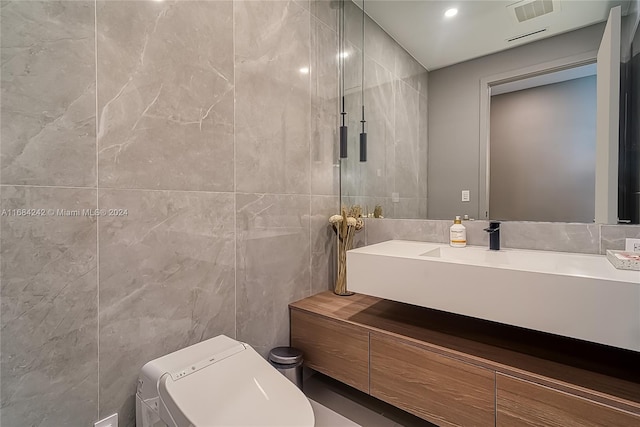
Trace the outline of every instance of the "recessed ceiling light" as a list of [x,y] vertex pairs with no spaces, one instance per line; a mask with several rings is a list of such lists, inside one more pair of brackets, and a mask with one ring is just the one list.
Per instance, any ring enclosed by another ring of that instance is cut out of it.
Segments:
[[304,67],[299,69],[300,73],[304,74],[308,74],[310,70],[308,67]]
[[445,16],[449,18],[454,16],[458,13],[458,9],[454,8],[449,8],[451,9],[446,10],[444,14]]

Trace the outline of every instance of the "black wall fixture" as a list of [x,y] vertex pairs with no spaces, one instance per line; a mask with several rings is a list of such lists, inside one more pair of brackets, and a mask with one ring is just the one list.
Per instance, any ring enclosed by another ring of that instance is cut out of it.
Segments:
[[342,98],[342,105],[343,105],[341,114],[342,118],[342,124],[340,127],[340,158],[347,158],[347,141],[348,129],[345,123],[345,117],[347,113],[344,110],[344,95]]
[[365,131],[364,126],[365,128],[364,122],[365,124],[364,115],[364,106],[363,108],[363,120],[361,120],[362,124],[362,131],[360,134],[360,161],[362,162],[366,162],[367,158],[367,134]]

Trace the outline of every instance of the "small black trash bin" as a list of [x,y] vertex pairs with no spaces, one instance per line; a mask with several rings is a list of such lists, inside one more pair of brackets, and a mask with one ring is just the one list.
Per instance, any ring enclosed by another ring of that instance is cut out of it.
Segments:
[[292,382],[302,391],[303,385],[302,374],[303,354],[301,350],[291,347],[276,347],[270,351],[269,358],[269,362],[279,371]]

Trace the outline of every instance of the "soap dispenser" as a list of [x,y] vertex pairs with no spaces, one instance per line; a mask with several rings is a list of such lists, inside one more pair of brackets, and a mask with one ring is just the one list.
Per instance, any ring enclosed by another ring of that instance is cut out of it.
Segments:
[[462,224],[460,216],[456,216],[454,223],[450,228],[450,245],[453,247],[466,247],[466,228]]

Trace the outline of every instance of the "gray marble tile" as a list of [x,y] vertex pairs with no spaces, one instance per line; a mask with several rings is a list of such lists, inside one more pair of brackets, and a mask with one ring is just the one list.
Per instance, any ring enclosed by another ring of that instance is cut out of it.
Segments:
[[357,117],[359,122],[362,79],[362,50],[354,44],[348,41],[342,46],[338,46],[339,52],[343,51],[344,83],[345,94],[349,95],[353,94],[358,103],[356,110],[346,109],[347,112]]
[[100,415],[105,416],[118,411],[121,425],[132,426],[135,418],[134,404],[137,376],[142,365],[152,359],[219,334],[235,337],[234,302],[235,295],[234,276],[234,194],[224,193],[118,190],[100,190],[99,207],[128,209],[128,216],[99,218],[100,283]]
[[301,195],[238,194],[236,203],[237,243],[237,310],[236,314],[238,339],[248,343],[265,357],[274,346],[289,345],[289,332],[288,303],[310,295],[310,197]]
[[421,96],[428,97],[428,77],[429,73],[425,70],[424,72],[412,77],[409,81],[411,82],[412,86],[418,90]]
[[428,218],[427,217],[427,207],[428,199],[426,198],[419,198],[418,201],[418,205],[419,218],[424,219]]
[[389,216],[389,218],[416,219],[425,219],[426,199],[414,197],[415,198],[405,198],[401,197],[397,203],[393,203],[393,215]]
[[294,2],[303,8],[307,10],[310,10],[311,8],[311,0],[294,0]]
[[524,249],[543,250],[566,252],[588,253],[595,254],[599,253],[600,239],[599,225],[595,224],[560,223],[522,222],[503,222],[501,226],[501,241],[503,247]]
[[345,159],[340,160],[341,183],[342,183],[341,193],[347,196],[361,197],[365,194],[366,181],[367,183],[368,164],[359,161],[359,130],[354,126],[349,126],[348,150],[349,156]]
[[600,253],[605,255],[607,250],[625,250],[625,238],[640,238],[640,225],[600,225],[601,238]]
[[[361,50],[363,45],[362,22],[362,10],[351,1],[345,0],[344,3],[344,26],[345,40],[350,43],[358,49]],[[339,21],[337,25],[341,25]]]
[[[466,227],[467,243],[468,245],[479,246],[489,246],[489,237],[488,233],[483,230],[489,227],[489,222],[484,220],[475,220],[473,221],[463,221],[463,225]],[[453,221],[449,221],[449,227],[453,225]]]
[[[428,186],[428,105],[427,98],[423,96],[419,96],[418,117],[417,116],[418,128],[418,197],[427,197],[428,189],[427,184]],[[424,217],[422,218],[426,218],[426,212]]]
[[340,202],[341,204],[341,206],[349,206],[353,204],[356,204],[356,196],[354,196],[346,195],[342,194]]
[[395,73],[397,48],[400,48],[393,38],[388,34],[376,23],[367,16],[365,24],[365,56],[372,59],[382,66],[391,73]]
[[1,79],[2,95],[1,116],[2,128],[1,179],[4,184],[22,184],[56,186],[96,186],[95,136],[95,59],[94,36],[94,1],[19,1],[3,3],[1,10]]
[[368,196],[391,197],[391,193],[395,191],[395,179],[397,171],[395,169],[395,120],[393,75],[374,61],[367,60],[365,64],[366,89],[365,94],[365,104],[368,138],[368,151],[367,162],[362,165],[361,179],[362,183],[362,191],[360,195]]
[[96,243],[97,234],[95,217],[81,215],[67,216],[46,211],[62,209],[71,211],[96,208],[96,191],[89,189],[75,189],[2,186],[2,209],[10,212],[15,209],[45,209],[46,216],[12,216],[5,211],[1,218],[1,338],[2,342],[1,363],[1,412],[2,424],[8,426],[49,426],[90,425],[96,418],[98,411],[98,359]]
[[417,91],[402,81],[397,79],[394,86],[395,106],[395,151],[394,160],[395,182],[394,190],[402,197],[415,199],[426,196],[426,189],[419,188],[420,154],[424,154],[424,150],[420,148],[419,131],[419,95]]
[[311,194],[320,195],[338,195],[340,190],[339,169],[338,127],[339,123],[339,80],[337,50],[338,43],[337,34],[313,18],[312,22],[311,43],[312,60],[311,69],[311,152],[310,164],[311,176]]
[[360,169],[355,161],[347,158],[347,159],[339,159],[340,165],[341,192],[343,199],[346,197],[351,197],[356,198],[358,194],[362,194],[360,174]]
[[[347,158],[340,159],[340,165],[342,177],[342,186],[341,190],[343,194],[363,195],[364,179],[361,177],[363,166],[359,161],[359,135],[361,131],[362,79],[362,53],[355,45],[346,42],[345,52],[349,55],[344,58],[344,80],[343,85],[345,89],[344,100],[345,122],[348,129],[348,143]],[[342,98],[339,98],[338,110],[342,112]],[[339,133],[336,137],[336,143],[339,144]],[[339,116],[339,124],[342,124],[342,116]]]
[[339,0],[311,0],[310,5],[311,14],[332,30],[337,34],[339,22],[340,4]]
[[416,90],[422,95],[426,96],[427,92],[427,86],[428,74],[427,70],[410,55],[406,50],[396,43],[395,46],[395,75]]
[[394,239],[419,241],[439,243],[447,243],[449,236],[449,228],[452,223],[450,221],[430,220],[394,219],[388,219],[368,219],[365,226],[367,235],[366,241],[368,245],[382,242]]
[[[315,294],[329,289],[333,289],[337,275],[337,263],[336,234],[329,222],[329,218],[339,212],[340,203],[338,196],[311,196],[311,214],[310,218],[311,236],[311,294]],[[365,235],[362,231],[360,234]]]
[[235,37],[236,103],[236,190],[244,192],[295,193],[309,194],[310,182],[309,150],[310,146],[310,12],[291,1],[273,1],[265,2],[239,1],[234,3]]
[[233,191],[234,70],[233,57],[233,22],[231,1],[172,1],[160,2],[146,1],[124,2],[98,1],[97,17],[99,129],[98,136],[100,186],[120,188]]

